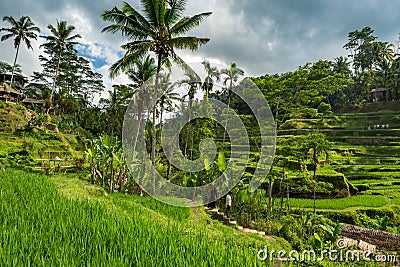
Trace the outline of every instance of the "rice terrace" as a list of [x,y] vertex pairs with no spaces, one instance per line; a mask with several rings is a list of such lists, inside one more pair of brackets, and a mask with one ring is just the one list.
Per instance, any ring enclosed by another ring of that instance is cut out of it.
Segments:
[[[5,1],[1,2],[0,43],[0,266],[400,266],[400,36],[385,1],[371,1],[362,6],[340,0],[331,3],[316,1],[286,3],[286,1],[142,0],[110,3],[69,0],[56,5],[48,0],[39,0],[35,5],[25,0]],[[342,13],[340,20],[331,14]],[[376,17],[388,17],[384,22]]]

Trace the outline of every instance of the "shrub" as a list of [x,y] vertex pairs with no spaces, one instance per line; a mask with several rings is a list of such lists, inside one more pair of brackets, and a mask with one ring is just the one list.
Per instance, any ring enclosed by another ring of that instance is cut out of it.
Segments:
[[319,106],[318,107],[318,112],[324,114],[324,115],[332,113],[331,112],[331,105],[324,102],[321,102]]

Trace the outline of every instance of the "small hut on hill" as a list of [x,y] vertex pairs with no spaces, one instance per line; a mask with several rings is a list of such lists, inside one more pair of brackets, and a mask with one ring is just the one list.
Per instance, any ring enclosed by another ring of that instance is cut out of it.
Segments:
[[[27,79],[23,76],[19,74],[14,74],[12,85],[12,87],[19,90],[23,89],[26,83],[27,83]],[[0,76],[0,83],[6,83],[10,85],[11,84],[11,80],[12,74],[6,73],[1,73]]]
[[45,106],[46,102],[46,100],[40,99],[26,98],[22,100],[22,103],[24,106],[32,108],[33,105],[35,105],[42,108]]
[[389,95],[389,90],[386,88],[376,88],[371,90],[371,93],[373,97],[373,102],[382,101],[388,101]]
[[0,99],[6,102],[19,102],[21,99],[21,93],[19,90],[12,88],[9,84],[2,82],[4,83],[0,83]]
[[24,88],[24,86],[27,81],[25,77],[19,74],[14,74],[13,81],[12,85],[11,82],[12,74],[6,73],[1,73],[0,76],[0,99],[7,102],[9,101],[12,102],[19,102],[21,99],[21,92],[20,90]]

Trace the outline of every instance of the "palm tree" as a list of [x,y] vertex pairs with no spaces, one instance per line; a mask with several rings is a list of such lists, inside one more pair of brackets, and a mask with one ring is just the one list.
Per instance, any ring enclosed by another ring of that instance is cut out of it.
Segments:
[[[234,83],[238,81],[239,77],[244,75],[244,71],[242,69],[238,68],[237,67],[236,63],[231,63],[229,69],[225,68],[221,70],[221,74],[225,75],[223,82],[225,86],[229,86],[228,89],[228,110],[230,106],[231,95],[233,91],[235,86]],[[226,131],[224,131],[223,140],[223,148],[225,145]],[[226,130],[228,121],[226,121],[225,128]]]
[[229,82],[228,93],[228,109],[230,105],[230,103],[231,95],[234,89],[235,85],[234,83],[237,82],[240,77],[244,75],[244,71],[242,69],[238,68],[237,67],[236,63],[231,63],[229,69],[227,68],[225,68],[221,70],[221,74],[225,75],[225,77],[223,81],[223,84],[227,87]]
[[[142,85],[153,77],[156,73],[157,67],[155,64],[155,60],[149,56],[145,57],[147,58],[143,58],[133,61],[132,67],[128,68],[126,71],[126,73],[129,77],[135,84],[138,87],[142,86]],[[113,68],[114,64],[111,68]]]
[[34,39],[37,40],[37,34],[34,32],[40,32],[40,29],[34,25],[34,24],[28,16],[22,16],[18,22],[11,16],[4,16],[3,21],[9,22],[12,26],[9,28],[1,28],[0,31],[4,31],[9,32],[1,37],[1,41],[4,41],[10,38],[14,37],[14,46],[16,50],[16,53],[13,66],[11,79],[10,84],[11,86],[13,82],[14,74],[20,46],[21,42],[25,42],[28,49],[33,49],[30,39]]
[[[187,85],[188,87],[188,94],[183,97],[184,99],[187,95],[189,100],[188,106],[189,110],[188,124],[190,128],[192,117],[192,109],[195,95],[197,91],[201,86],[201,80],[197,73],[190,69],[185,69],[185,73],[186,77],[183,79],[177,82],[178,85]],[[187,150],[188,142],[185,142],[184,155],[186,155]],[[187,131],[186,138],[188,140],[189,136],[190,131]],[[193,141],[193,134],[192,136],[192,143]]]
[[328,154],[330,147],[330,143],[327,139],[325,135],[319,132],[313,132],[308,135],[304,144],[305,148],[309,151],[312,164],[313,168],[313,183],[314,183],[313,187],[314,215],[316,211],[316,189],[317,185],[316,172],[320,162],[318,158],[322,155],[325,155],[326,160],[328,158]]
[[215,66],[211,66],[211,64],[206,60],[205,59],[202,63],[207,74],[207,75],[202,85],[202,89],[205,91],[205,99],[208,99],[208,96],[211,91],[212,91],[213,87],[214,79],[219,82],[220,74],[218,70]]
[[49,24],[47,28],[50,30],[52,35],[46,36],[40,36],[46,39],[46,43],[42,45],[48,52],[54,55],[54,57],[57,57],[57,65],[54,73],[53,80],[52,88],[48,99],[51,106],[52,104],[52,100],[56,85],[57,78],[60,66],[61,59],[64,52],[73,52],[74,50],[73,45],[79,44],[73,40],[81,37],[79,34],[71,35],[75,28],[74,26],[67,26],[67,21],[63,21],[59,22],[57,19],[57,25],[55,28],[53,25]]
[[107,110],[108,116],[109,121],[111,126],[111,135],[114,135],[114,130],[116,129],[117,123],[120,123],[119,118],[120,118],[121,108],[122,98],[120,94],[120,87],[118,86],[113,86],[113,90],[112,91],[108,91],[109,95],[108,99],[103,99],[103,97],[100,101],[100,104],[104,105],[105,109]]
[[[190,111],[193,105],[195,95],[197,91],[200,87],[202,85],[200,77],[193,70],[189,69],[185,69],[185,72],[186,78],[183,79],[177,82],[178,85],[187,85],[188,87],[188,93],[184,97],[188,96],[189,102],[189,109]],[[190,117],[189,120],[190,122]]]
[[[117,72],[122,70],[134,60],[150,52],[155,52],[157,59],[157,68],[155,82],[155,89],[157,92],[159,80],[159,76],[163,62],[167,62],[170,58],[180,64],[184,64],[183,60],[175,53],[174,49],[189,49],[193,51],[197,50],[202,44],[206,44],[210,38],[202,38],[187,36],[181,36],[200,24],[204,18],[209,16],[212,12],[202,13],[197,15],[182,17],[186,6],[187,0],[140,0],[143,10],[143,15],[126,2],[124,2],[121,9],[115,7],[111,10],[103,12],[102,16],[105,21],[110,21],[112,24],[104,28],[103,32],[121,33],[132,41],[122,46],[125,51],[124,57],[114,69]],[[156,105],[153,108],[153,121],[152,148],[151,152],[153,181],[152,186],[152,193],[155,193],[155,157],[156,137],[155,133],[156,111]]]
[[163,115],[164,111],[172,111],[177,105],[173,103],[182,101],[182,99],[180,95],[173,91],[176,89],[175,84],[171,84],[170,79],[170,74],[164,74],[166,75],[161,75],[160,84],[161,97],[159,98],[157,103],[160,107],[160,130],[162,130],[163,121]]
[[336,73],[340,73],[344,75],[345,77],[349,77],[351,73],[350,68],[350,62],[349,62],[347,57],[340,56],[340,57],[335,58],[335,60],[332,64],[333,68],[333,71]]
[[[156,73],[157,67],[155,64],[155,60],[149,56],[145,58],[139,59],[134,61],[125,71],[129,78],[135,83],[132,87],[136,90],[130,95],[127,97],[131,97],[133,101],[135,101],[137,108],[137,112],[138,128],[139,130],[143,122],[143,113],[145,112],[144,107],[145,107],[144,103],[148,103],[150,100],[150,95],[149,88],[144,88],[145,83],[149,81],[153,78]],[[138,140],[139,134],[138,130],[134,142],[134,149],[136,149],[136,145]],[[111,70],[110,74],[112,75],[113,71]],[[117,64],[116,62],[113,66]]]

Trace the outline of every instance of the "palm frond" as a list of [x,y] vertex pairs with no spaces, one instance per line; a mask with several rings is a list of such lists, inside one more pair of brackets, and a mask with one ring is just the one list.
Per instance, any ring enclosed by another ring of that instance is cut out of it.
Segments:
[[102,15],[103,19],[107,21],[111,21],[115,23],[103,28],[102,32],[108,32],[115,33],[119,31],[121,32],[123,36],[126,36],[133,39],[138,40],[147,38],[149,34],[152,30],[150,25],[143,16],[142,16],[128,4],[126,2],[123,8],[124,11],[120,10],[115,7],[110,11],[104,11]]
[[4,16],[3,19],[3,21],[10,23],[12,26],[17,26],[18,23],[17,22],[12,16]]
[[11,33],[9,34],[4,35],[1,37],[1,41],[4,41],[11,38],[15,36],[15,34]]
[[141,41],[136,41],[130,42],[121,46],[121,48],[122,48],[127,51],[135,53],[134,52],[137,50],[142,50],[151,51],[154,45],[152,41],[148,40],[139,40]]
[[123,58],[120,59],[110,67],[110,78],[114,78],[121,74],[123,72],[127,72],[130,68],[131,70],[136,60],[142,57],[147,53],[147,49],[138,49],[134,51],[136,52],[126,52]]
[[212,12],[205,12],[207,13],[203,13],[195,15],[191,17],[185,17],[178,21],[170,30],[171,35],[173,36],[177,36],[183,34],[200,25],[200,24],[204,19],[212,14]]
[[138,12],[130,5],[126,2],[124,2],[122,8],[123,13],[130,18],[134,18],[136,22],[148,31],[152,28],[150,24],[146,19],[145,17],[144,17]]
[[165,20],[166,24],[167,25],[171,25],[173,24],[182,17],[184,11],[185,11],[187,3],[187,0],[167,0],[167,3],[170,7],[169,11],[168,9],[167,11]]
[[141,0],[142,5],[144,9],[144,12],[147,18],[147,19],[154,29],[158,29],[162,27],[164,23],[165,13],[167,9],[166,1],[164,0]]
[[178,49],[189,49],[193,51],[196,50],[202,45],[206,44],[210,39],[208,38],[188,37],[174,37],[176,38],[172,38],[168,41],[168,45],[169,45]]
[[188,82],[185,83],[197,83],[201,82],[201,78],[200,77],[185,61],[176,54],[174,54],[173,57],[174,62],[183,70],[185,74],[188,78]]

